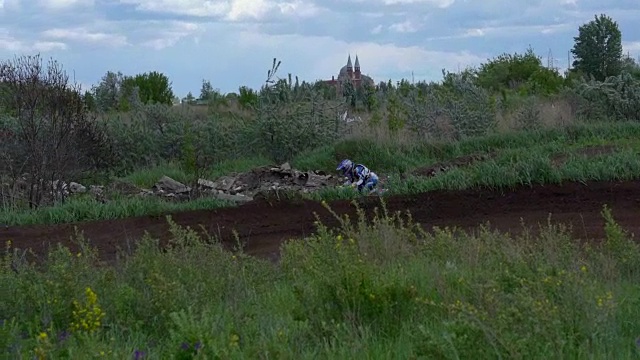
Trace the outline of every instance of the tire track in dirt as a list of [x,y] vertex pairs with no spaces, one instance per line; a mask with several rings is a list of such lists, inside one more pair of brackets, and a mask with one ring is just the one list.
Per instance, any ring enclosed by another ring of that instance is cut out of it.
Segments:
[[[459,191],[437,191],[408,196],[387,197],[385,201],[390,211],[410,211],[414,220],[429,229],[433,226],[457,226],[466,230],[471,230],[488,221],[492,228],[517,233],[522,231],[521,217],[527,226],[545,225],[551,212],[551,222],[572,225],[574,236],[587,240],[603,239],[604,233],[604,221],[601,215],[603,205],[607,204],[612,210],[617,222],[634,234],[640,233],[640,181],[611,182],[567,183],[560,185],[538,185],[531,187],[522,187],[509,191],[478,189]],[[279,245],[285,240],[302,237],[314,232],[315,211],[326,225],[334,226],[338,223],[320,203],[309,201],[277,202],[271,204],[261,199],[233,208],[183,212],[170,214],[177,224],[198,230],[202,227],[207,233],[218,236],[226,246],[233,247],[236,242],[233,231],[237,232],[246,252],[260,257],[278,259]],[[144,216],[131,218],[70,224],[9,227],[0,229],[0,240],[4,242],[10,239],[17,248],[29,248],[38,256],[42,256],[50,247],[60,243],[76,251],[76,246],[70,241],[75,225],[98,250],[102,260],[112,263],[116,260],[118,249],[129,250],[133,249],[135,242],[147,232],[164,243],[170,238],[169,227],[164,216]],[[348,201],[335,201],[330,203],[332,209],[340,214],[348,213],[354,218],[356,208]],[[362,206],[368,213],[380,204],[378,198],[366,198]]]

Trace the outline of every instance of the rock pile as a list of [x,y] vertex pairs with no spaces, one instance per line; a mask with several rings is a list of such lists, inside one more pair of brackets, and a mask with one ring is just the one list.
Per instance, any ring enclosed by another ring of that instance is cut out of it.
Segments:
[[[87,187],[79,183],[73,181],[68,183],[64,181],[58,180],[53,181],[40,179],[39,181],[34,181],[34,190],[37,190],[40,185],[43,189],[42,194],[42,204],[49,204],[67,198],[76,194],[81,194],[88,193],[94,195],[98,200],[103,193],[104,187],[102,186],[91,185]],[[18,199],[27,199],[30,188],[30,183],[31,179],[28,178],[28,174],[24,174],[13,181],[0,183],[0,202],[9,202]]]
[[326,187],[333,187],[338,185],[342,182],[339,177],[327,174],[321,171],[314,171],[304,172],[292,169],[289,163],[285,163],[278,167],[259,167],[248,172],[233,176],[224,176],[214,181],[201,179],[197,182],[200,187],[221,195],[252,197],[259,193],[277,190],[289,191],[293,191],[305,193],[314,192]]
[[[199,191],[223,200],[242,202],[251,201],[257,194],[280,190],[307,193],[319,190],[325,187],[334,187],[341,183],[340,178],[320,171],[303,172],[291,168],[290,164],[286,163],[278,167],[259,167],[245,173],[223,176],[213,181],[205,179],[198,179],[197,186]],[[189,198],[194,189],[164,175],[151,189],[141,191],[139,195],[152,195],[182,199]]]
[[[209,196],[224,200],[235,202],[245,202],[252,201],[256,195],[277,191],[307,193],[317,191],[326,187],[334,187],[339,185],[343,182],[340,177],[317,171],[304,172],[293,169],[290,164],[286,163],[276,167],[259,167],[245,173],[223,176],[213,181],[205,179],[199,179],[193,188],[167,176],[162,176],[150,189],[141,189],[127,182],[116,181],[109,186],[109,191],[103,186],[87,186],[74,182],[69,183],[56,181],[51,184],[52,189],[60,189],[61,195],[70,196],[77,194],[90,193],[98,200],[102,202],[108,201],[107,194],[113,192],[127,196],[157,196],[178,201],[189,200],[196,197]],[[0,195],[6,192],[0,189]]]

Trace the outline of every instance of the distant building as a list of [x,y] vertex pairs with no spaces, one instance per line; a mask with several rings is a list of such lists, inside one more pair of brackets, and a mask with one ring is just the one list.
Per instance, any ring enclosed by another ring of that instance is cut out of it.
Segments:
[[347,64],[340,69],[337,79],[333,75],[331,80],[323,80],[323,83],[330,85],[336,88],[336,92],[341,95],[342,91],[342,87],[345,82],[350,81],[354,88],[358,88],[366,84],[373,86],[375,86],[372,78],[366,75],[362,75],[358,56],[356,55],[355,63],[353,66],[351,59],[350,54],[347,60]]

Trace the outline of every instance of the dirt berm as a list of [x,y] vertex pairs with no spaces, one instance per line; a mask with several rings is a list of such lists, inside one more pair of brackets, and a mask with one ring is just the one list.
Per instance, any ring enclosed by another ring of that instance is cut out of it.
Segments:
[[[390,210],[410,211],[414,219],[429,229],[433,226],[456,226],[468,230],[488,221],[493,228],[514,233],[522,231],[521,218],[528,227],[546,223],[550,213],[552,222],[560,222],[572,226],[573,236],[587,240],[603,239],[604,233],[604,222],[601,215],[602,207],[606,204],[610,207],[618,223],[633,233],[640,232],[640,181],[614,182],[566,183],[561,186],[555,185],[524,187],[508,192],[477,189],[464,191],[439,191],[410,196],[398,196],[385,198]],[[171,215],[177,223],[199,230],[201,224],[209,234],[219,236],[225,244],[231,246],[235,244],[232,232],[235,228],[248,254],[274,259],[278,258],[279,246],[285,239],[305,237],[314,231],[314,212],[318,213],[325,223],[332,226],[336,223],[330,214],[319,203],[299,200],[292,202],[270,202],[258,200],[233,208],[175,213]],[[0,238],[3,243],[9,239],[19,248],[30,248],[38,255],[44,254],[49,247],[59,242],[76,250],[70,239],[76,225],[98,249],[102,259],[112,264],[116,258],[117,249],[130,250],[145,231],[165,242],[169,238],[168,225],[164,216],[157,217],[146,216],[126,219],[46,226],[9,227],[0,229]],[[336,201],[329,204],[337,212],[355,214],[355,208],[347,201]],[[380,204],[374,196],[364,207],[369,211]]]

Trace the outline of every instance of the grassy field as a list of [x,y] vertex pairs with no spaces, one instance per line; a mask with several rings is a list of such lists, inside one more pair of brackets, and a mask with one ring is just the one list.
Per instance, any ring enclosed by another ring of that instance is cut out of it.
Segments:
[[[605,207],[607,242],[586,247],[574,241],[562,227],[548,225],[538,236],[526,235],[516,238],[485,230],[474,236],[446,228],[427,235],[408,220],[382,214],[376,223],[348,222],[333,232],[320,226],[316,235],[303,242],[290,242],[282,248],[282,261],[278,264],[223,250],[221,246],[177,227],[171,248],[162,250],[154,239],[144,238],[133,256],[125,256],[119,267],[94,267],[95,251],[85,245],[75,254],[63,247],[51,252],[45,264],[26,265],[10,242],[0,264],[0,287],[12,290],[0,293],[0,345],[9,358],[172,358],[177,359],[206,358],[445,358],[603,358],[630,359],[640,357],[640,324],[635,320],[640,314],[639,245],[617,225]],[[518,185],[567,181],[630,179],[640,177],[640,123],[585,124],[525,132],[507,132],[462,141],[404,145],[361,139],[346,140],[299,155],[291,163],[295,168],[331,171],[343,153],[391,178],[386,185],[392,193],[411,193],[440,189],[461,189],[479,186],[507,188]],[[210,198],[174,204],[155,198],[120,198],[103,205],[83,195],[62,206],[27,212],[5,211],[0,214],[0,224],[58,223],[230,206]],[[172,164],[130,174],[122,179],[140,187],[150,187],[163,174],[188,183],[194,178]],[[212,178],[270,163],[258,158],[213,165],[205,177]],[[418,176],[419,169],[467,156],[481,156],[482,160],[430,177]],[[327,189],[313,196],[317,200],[353,197],[352,192]]]
[[573,241],[561,227],[545,227],[539,236],[514,238],[485,230],[475,237],[445,228],[427,235],[405,217],[382,214],[373,224],[356,219],[333,232],[320,226],[317,235],[304,242],[289,242],[283,249],[282,263],[278,265],[224,250],[218,244],[202,241],[184,229],[176,228],[171,248],[163,252],[152,239],[144,239],[135,254],[124,259],[121,267],[95,268],[92,250],[85,246],[77,255],[63,248],[53,251],[45,264],[38,268],[21,263],[8,246],[0,267],[0,283],[6,291],[0,292],[0,347],[7,358],[212,359],[216,358],[307,359],[436,358],[440,359],[561,358],[631,359],[640,357],[638,310],[640,306],[640,247],[620,228],[605,207],[607,241],[596,247],[584,247]]
[[[82,238],[74,239],[79,246],[53,248],[34,263],[27,262],[26,250],[8,238],[0,262],[0,358],[21,359],[412,359],[640,359],[640,243],[617,224],[610,210],[614,203],[602,207],[606,237],[590,243],[572,238],[570,230],[550,221],[539,229],[506,234],[483,227],[467,233],[453,229],[426,229],[412,221],[411,214],[389,214],[381,208],[375,219],[365,219],[364,211],[331,229],[318,222],[315,234],[283,244],[278,263],[229,249],[214,239],[205,239],[169,220],[173,236],[168,245],[148,236],[137,241],[107,264],[97,264],[102,257]],[[376,171],[390,195],[449,189],[500,188],[575,181],[640,179],[640,65],[628,61],[603,83],[580,75],[596,75],[576,65],[564,75],[550,69],[529,49],[526,55],[500,56],[478,68],[443,73],[442,81],[429,83],[404,81],[328,96],[334,90],[282,78],[254,93],[240,92],[238,99],[215,92],[204,107],[194,107],[136,101],[135,93],[104,79],[87,96],[60,96],[56,83],[7,63],[4,92],[11,95],[0,98],[0,203],[0,228],[10,227],[4,234],[21,233],[12,226],[77,222],[233,206],[209,197],[181,202],[127,194],[152,187],[164,174],[191,187],[198,178],[212,179],[288,160],[294,169],[333,172],[340,159],[349,158]],[[46,184],[55,179],[105,186],[104,200],[85,193],[54,207],[26,208],[53,203]],[[330,200],[355,198],[355,190],[327,188],[307,196],[330,209]],[[338,115],[362,116],[362,120],[348,123]],[[275,60],[268,77],[275,80]],[[279,230],[265,223],[264,232]],[[98,114],[99,122],[84,121]]]
[[[618,122],[620,123],[582,124],[524,132],[509,132],[490,135],[457,142],[438,142],[404,145],[388,142],[384,143],[366,139],[346,140],[302,154],[290,162],[294,167],[303,170],[324,170],[333,173],[338,159],[347,155],[356,161],[364,163],[379,174],[391,177],[385,186],[391,193],[403,194],[442,189],[463,189],[480,186],[505,188],[538,183],[557,183],[563,181],[616,180],[640,177],[640,122]],[[118,218],[182,210],[206,209],[233,205],[225,202],[206,199],[183,203],[171,203],[152,198],[122,198],[103,205],[88,197],[78,197],[61,206],[33,211],[6,209],[0,212],[0,224],[15,225],[68,222]],[[150,187],[164,174],[180,181],[187,182],[196,180],[175,164],[134,172],[122,179],[140,187]],[[463,167],[458,167],[434,177],[411,176],[416,169],[470,155],[487,155],[486,159]],[[205,177],[212,179],[231,172],[247,171],[258,165],[272,165],[266,159],[252,158],[213,165],[205,173]],[[326,189],[308,196],[314,199],[347,199],[356,196],[350,189]],[[585,149],[603,149],[602,145],[608,147],[601,153],[585,154]],[[400,173],[408,175],[401,180]]]

